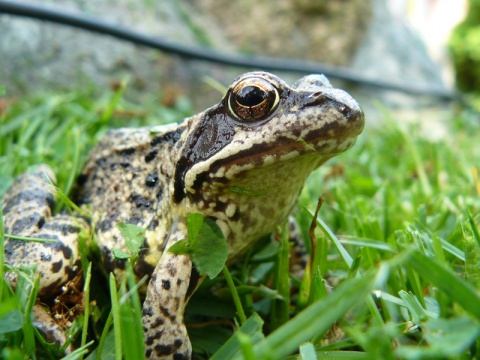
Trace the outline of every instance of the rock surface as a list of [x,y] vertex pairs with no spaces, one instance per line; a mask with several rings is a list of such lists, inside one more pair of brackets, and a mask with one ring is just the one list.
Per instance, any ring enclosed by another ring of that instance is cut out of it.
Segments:
[[[421,41],[398,19],[389,14],[383,0],[355,0],[333,1],[299,0],[279,0],[273,3],[265,0],[250,0],[231,2],[215,0],[144,2],[97,0],[66,0],[56,1],[36,0],[36,4],[87,14],[140,32],[183,44],[209,47],[221,51],[295,58],[323,62],[338,66],[348,66],[373,79],[408,84],[442,85],[440,70],[430,59]],[[217,90],[205,83],[206,76],[227,85],[237,75],[248,70],[186,59],[138,46],[106,36],[46,22],[0,14],[0,80],[7,91],[7,95],[18,95],[38,92],[81,89],[93,85],[100,93],[128,78],[127,97],[141,103],[160,100],[170,103],[179,95],[186,95],[193,101],[195,110],[203,110],[206,105],[216,102],[221,96]],[[278,74],[290,82],[298,78],[299,74]],[[387,92],[377,90],[376,95],[386,98]],[[361,90],[360,95],[369,93]]]

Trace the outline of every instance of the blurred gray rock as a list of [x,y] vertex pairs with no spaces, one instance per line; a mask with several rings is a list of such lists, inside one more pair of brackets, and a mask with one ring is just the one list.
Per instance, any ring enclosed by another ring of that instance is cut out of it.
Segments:
[[[38,1],[35,4],[86,14],[145,33],[181,43],[210,47],[221,51],[238,52],[324,61],[336,65],[346,65],[350,63],[369,23],[371,8],[362,0],[353,0],[318,2],[314,0],[279,0],[273,3],[265,0],[247,0],[236,2],[227,2],[218,0],[145,2],[100,0],[91,1],[85,0]],[[78,89],[91,85],[100,91],[128,78],[127,96],[138,101],[185,94],[193,99],[200,109],[205,107],[204,96],[219,98],[218,91],[204,83],[205,76],[209,76],[226,85],[237,75],[248,70],[214,65],[204,62],[189,60],[134,45],[114,38],[46,22],[0,14],[0,78],[10,95],[50,91]],[[299,75],[291,75],[290,79],[296,79]]]
[[[306,0],[250,0],[227,2],[221,0],[155,1],[136,2],[129,0],[62,0],[56,1],[38,0],[34,3],[89,15],[144,33],[181,43],[214,48],[221,51],[295,58],[324,62],[332,65],[352,67],[361,73],[376,79],[409,84],[443,84],[438,67],[431,61],[421,41],[398,19],[393,18],[387,10],[383,0],[358,0],[328,1]],[[127,97],[141,103],[160,100],[171,104],[178,95],[187,95],[194,103],[197,111],[221,98],[218,90],[205,83],[205,77],[210,77],[227,86],[236,75],[249,70],[211,64],[206,62],[184,59],[105,36],[51,23],[0,14],[0,82],[7,88],[7,96],[93,87],[100,93],[109,87],[116,87],[123,79],[128,79]],[[299,74],[278,74],[291,83]],[[376,91],[376,96],[385,98],[388,92]],[[368,97],[370,93],[362,90],[358,95]]]

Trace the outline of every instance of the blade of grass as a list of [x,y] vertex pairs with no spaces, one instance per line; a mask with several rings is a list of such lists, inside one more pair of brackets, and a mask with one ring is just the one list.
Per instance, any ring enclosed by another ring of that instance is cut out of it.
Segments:
[[274,273],[274,287],[277,291],[279,298],[277,298],[272,301],[271,318],[271,329],[274,330],[283,324],[288,321],[289,315],[290,286],[289,269],[289,264],[290,248],[287,228],[284,226],[280,233],[280,240],[278,253],[275,272]]
[[[317,217],[317,225],[326,235],[332,242],[338,250],[344,261],[347,264],[348,268],[351,268],[353,261],[353,259],[338,239],[333,232],[320,217]],[[314,214],[311,210],[308,210],[308,211],[313,218]]]
[[[140,359],[145,355],[144,340],[144,333],[142,319],[142,308],[135,279],[133,272],[132,265],[128,262],[126,275],[130,290],[129,292],[120,299],[120,308],[122,315],[122,331],[124,355],[124,359]],[[127,300],[127,295],[128,293],[128,303]]]
[[325,298],[311,305],[301,312],[295,317],[278,329],[269,335],[266,339],[255,346],[254,348],[257,358],[269,358],[274,359],[281,358],[288,355],[297,349],[303,343],[309,340],[317,334],[325,332],[351,308],[356,304],[363,302],[367,294],[372,291],[375,278],[373,272],[364,273],[361,278],[356,278],[350,279],[344,282],[335,290]]
[[226,266],[224,266],[223,269],[223,273],[225,277],[228,286],[235,304],[240,321],[241,325],[245,324],[247,320],[241,301],[236,288],[233,280]]
[[[85,346],[86,344],[87,337],[88,331],[88,327],[90,312],[90,287],[91,273],[91,269],[92,267],[90,262],[87,269],[84,286],[84,291],[85,297],[84,302],[85,306],[83,323],[82,332],[81,342],[81,346]],[[78,358],[83,359],[83,354]]]
[[468,214],[468,221],[472,231],[473,236],[476,241],[479,246],[480,244],[480,234],[478,230],[477,226],[473,218],[470,213],[469,211]]
[[251,343],[255,344],[265,338],[264,337],[262,332],[262,328],[264,323],[258,314],[254,313],[238,330],[234,335],[229,338],[223,345],[209,360],[216,360],[231,359],[239,357],[241,350],[240,348],[241,344],[240,345],[241,340],[237,338],[238,334],[241,333],[249,336]]
[[115,339],[115,360],[122,360],[122,345],[121,328],[120,309],[117,294],[116,283],[114,275],[111,272],[109,278],[109,283],[111,298],[112,309],[113,319],[113,324]]
[[64,194],[69,194],[72,188],[75,178],[76,174],[76,170],[78,167],[79,160],[80,156],[80,147],[78,141],[78,140],[80,136],[79,129],[75,127],[73,134],[72,139],[73,137],[73,145],[72,143],[73,151],[73,157],[71,169],[70,169],[67,181],[63,191]]
[[430,282],[449,297],[460,305],[468,312],[479,320],[480,320],[480,297],[475,289],[471,285],[455,275],[437,262],[421,253],[417,250],[413,250],[407,260],[407,265],[416,270],[422,277]]

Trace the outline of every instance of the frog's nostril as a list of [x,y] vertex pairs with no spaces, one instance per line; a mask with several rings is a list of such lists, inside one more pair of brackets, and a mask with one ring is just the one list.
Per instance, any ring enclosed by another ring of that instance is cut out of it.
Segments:
[[344,115],[348,120],[352,127],[356,127],[357,128],[361,131],[362,128],[363,130],[364,122],[364,115],[362,111],[359,111],[355,109],[348,108],[348,113]]

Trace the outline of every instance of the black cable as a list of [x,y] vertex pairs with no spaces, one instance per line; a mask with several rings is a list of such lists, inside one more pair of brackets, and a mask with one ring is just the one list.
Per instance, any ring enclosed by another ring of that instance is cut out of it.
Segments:
[[97,33],[104,34],[145,46],[189,58],[245,68],[300,73],[322,73],[328,77],[381,89],[396,91],[414,95],[423,95],[437,97],[447,100],[460,100],[459,95],[451,91],[438,87],[416,87],[393,83],[382,82],[366,77],[359,73],[348,69],[329,66],[321,63],[292,59],[277,58],[262,56],[251,56],[226,53],[204,48],[188,46],[139,33],[126,28],[105,22],[98,19],[80,14],[68,13],[60,10],[29,4],[0,0],[0,14],[2,13],[38,19],[91,31]]

